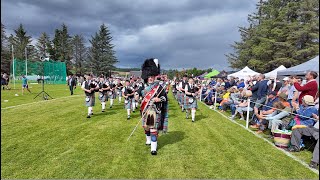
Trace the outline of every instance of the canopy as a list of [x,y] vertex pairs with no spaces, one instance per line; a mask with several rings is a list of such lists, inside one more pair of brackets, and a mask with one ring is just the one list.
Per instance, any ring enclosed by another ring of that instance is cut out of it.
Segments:
[[314,71],[318,73],[319,73],[319,56],[316,57],[306,62],[296,66],[286,69],[287,70],[278,71],[278,76],[282,76],[297,75],[304,75],[309,71]]
[[220,72],[216,70],[214,70],[203,77],[208,78],[212,78],[210,77],[215,76],[219,74]]
[[223,70],[224,71],[222,71],[217,75],[212,77],[217,78],[223,78],[227,77],[228,73],[227,72]]
[[249,76],[253,76],[258,74],[260,74],[252,70],[248,67],[247,66],[245,67],[241,70],[232,74],[228,75],[228,78],[232,77],[231,76],[235,77],[239,77],[239,79],[243,79],[245,80],[249,79]]
[[282,65],[272,71],[269,72],[264,74],[266,78],[273,78],[273,79],[277,78],[277,75],[278,71],[284,70],[287,69],[285,66]]
[[203,80],[205,76],[205,75],[209,74],[206,72],[201,75],[200,75],[196,77],[201,79],[199,80]]

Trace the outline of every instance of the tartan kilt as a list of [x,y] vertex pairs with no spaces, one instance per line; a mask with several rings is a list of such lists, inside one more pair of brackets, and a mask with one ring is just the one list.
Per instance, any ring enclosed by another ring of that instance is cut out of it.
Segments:
[[110,95],[111,90],[110,92],[109,90],[108,95],[110,99],[116,99],[116,93],[114,92],[113,91]]
[[130,98],[126,99],[125,102],[127,100],[129,102],[125,103],[125,109],[131,109],[132,107],[132,99]]
[[183,105],[184,105],[185,99],[185,95],[186,97],[185,93],[181,93],[180,96],[180,104]]
[[189,103],[189,99],[193,97],[185,96],[184,101],[184,109],[198,108],[197,101],[197,100],[195,97],[193,103]]
[[99,94],[98,99],[102,102],[106,102],[108,99],[107,95],[105,93],[99,92]]
[[117,90],[118,97],[122,97],[122,90],[117,89],[119,90]]
[[90,96],[86,96],[85,99],[85,104],[88,108],[89,107],[95,106],[95,94],[94,94]]
[[180,94],[180,92],[178,90],[175,97],[178,102],[179,102]]

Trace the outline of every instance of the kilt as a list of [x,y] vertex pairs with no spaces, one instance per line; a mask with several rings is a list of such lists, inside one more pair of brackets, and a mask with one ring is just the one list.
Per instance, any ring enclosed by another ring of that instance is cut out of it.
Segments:
[[120,89],[121,90],[118,89],[117,91],[118,97],[122,97],[122,90]]
[[[184,101],[184,109],[198,108],[197,101],[197,99],[193,97],[185,96]],[[189,103],[189,99],[192,98],[194,99],[193,103]]]
[[108,99],[107,95],[104,93],[99,92],[99,96],[98,99],[102,102],[106,102]]
[[184,105],[185,97],[186,96],[185,93],[182,92],[180,95],[180,104],[183,105]]
[[112,99],[116,99],[116,93],[113,91],[114,92],[110,93],[112,91],[109,91],[108,94],[109,98]]
[[177,91],[177,93],[175,95],[176,100],[179,102],[180,92],[181,91]]
[[85,104],[87,107],[91,107],[95,105],[95,94],[94,94],[90,96],[86,96],[85,100]]
[[125,109],[131,109],[132,107],[132,98],[129,98],[124,101],[126,102],[127,100],[127,103],[125,103]]

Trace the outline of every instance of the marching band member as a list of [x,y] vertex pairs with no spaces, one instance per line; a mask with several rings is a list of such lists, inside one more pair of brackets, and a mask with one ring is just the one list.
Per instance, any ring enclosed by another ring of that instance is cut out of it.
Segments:
[[86,106],[88,107],[88,113],[87,118],[91,118],[90,114],[91,115],[93,115],[93,107],[95,104],[95,91],[99,89],[99,88],[98,84],[94,81],[92,79],[92,75],[87,75],[86,78],[87,79],[83,82],[81,87],[83,91],[84,91],[86,96],[85,99]]
[[184,107],[186,110],[186,117],[188,120],[189,116],[189,112],[191,109],[192,122],[196,121],[195,120],[195,115],[197,107],[198,109],[197,101],[196,97],[198,92],[198,88],[194,83],[194,81],[192,77],[190,77],[188,83],[185,87],[185,95],[186,93],[184,104],[185,102]]
[[110,89],[109,92],[110,104],[110,108],[112,108],[114,100],[115,98],[116,100],[116,94],[115,90],[116,86],[113,81],[113,78],[111,77],[109,77],[109,85]]
[[119,105],[121,103],[122,95],[123,84],[121,82],[119,78],[117,81],[116,90],[117,88],[117,93],[119,100]]
[[101,102],[102,108],[102,112],[105,112],[106,102],[108,98],[107,96],[109,95],[107,93],[110,89],[110,87],[108,87],[108,83],[105,80],[103,76],[101,76],[100,79],[99,84],[98,82],[99,88],[99,99]]
[[127,120],[131,119],[130,118],[130,115],[132,107],[132,99],[134,98],[134,94],[135,92],[133,88],[133,87],[130,86],[130,82],[128,79],[125,83],[126,86],[122,89],[122,95],[125,99],[125,108],[127,111]]
[[187,83],[187,75],[184,75],[182,80],[179,84],[180,98],[179,96],[180,101],[180,105],[183,113],[184,111],[184,107],[185,91],[185,87]]
[[140,92],[143,98],[141,105],[142,125],[145,131],[146,137],[146,145],[151,145],[151,155],[157,155],[157,141],[158,131],[162,130],[165,134],[167,132],[168,122],[168,102],[167,95],[165,91],[165,87],[159,84],[159,81],[155,81],[156,76],[160,74],[160,66],[157,59],[147,59],[142,66],[142,78],[146,84],[145,89]]

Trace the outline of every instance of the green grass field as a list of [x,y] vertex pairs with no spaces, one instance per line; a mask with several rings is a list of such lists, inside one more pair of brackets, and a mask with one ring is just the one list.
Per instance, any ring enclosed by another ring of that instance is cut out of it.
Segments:
[[[116,100],[114,108],[108,109],[105,113],[101,113],[101,107],[97,98],[93,116],[90,120],[86,118],[87,109],[84,105],[84,96],[79,87],[75,92],[76,96],[70,96],[66,85],[46,85],[46,90],[55,100],[44,101],[40,98],[33,100],[34,96],[42,90],[40,85],[31,85],[32,94],[21,95],[21,90],[2,91],[1,98],[1,107],[5,108],[10,106],[21,105],[16,107],[1,110],[1,178],[8,179],[16,178],[20,179],[33,178],[57,178],[61,179],[66,178],[145,178],[228,178],[237,179],[241,178],[258,179],[319,179],[318,175],[267,143],[200,103],[195,123],[185,119],[185,114],[181,112],[175,100],[170,95],[169,126],[169,133],[165,135],[160,134],[158,144],[158,156],[150,156],[150,147],[144,145],[145,138],[143,129],[140,125],[129,141],[126,140],[139,120],[139,113],[133,114],[130,121],[126,121],[126,110]],[[14,96],[17,92],[20,96]],[[4,99],[10,100],[4,103]],[[26,105],[20,104],[33,103]]]

